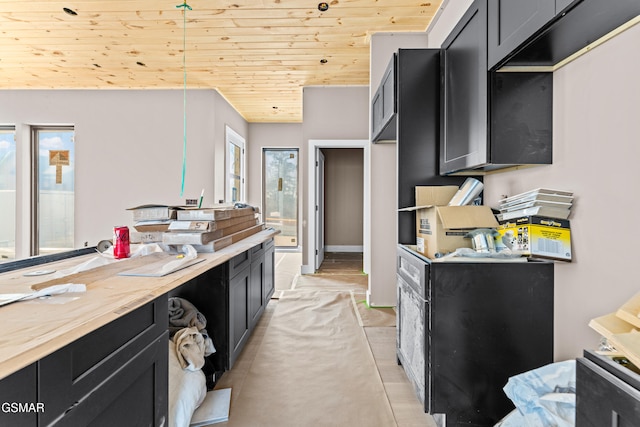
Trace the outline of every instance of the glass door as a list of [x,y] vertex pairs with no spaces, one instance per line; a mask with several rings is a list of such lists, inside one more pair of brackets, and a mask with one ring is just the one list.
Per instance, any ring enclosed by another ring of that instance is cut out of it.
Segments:
[[298,149],[290,149],[263,148],[263,207],[263,216],[265,225],[281,231],[281,233],[275,236],[275,245],[279,247],[298,247]]

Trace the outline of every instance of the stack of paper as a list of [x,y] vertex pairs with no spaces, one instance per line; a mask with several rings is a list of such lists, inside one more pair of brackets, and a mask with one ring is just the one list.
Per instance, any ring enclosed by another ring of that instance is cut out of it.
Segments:
[[499,205],[500,214],[496,215],[499,221],[503,221],[528,216],[539,216],[562,219],[567,219],[570,215],[573,202],[573,193],[568,191],[539,188],[500,200]]

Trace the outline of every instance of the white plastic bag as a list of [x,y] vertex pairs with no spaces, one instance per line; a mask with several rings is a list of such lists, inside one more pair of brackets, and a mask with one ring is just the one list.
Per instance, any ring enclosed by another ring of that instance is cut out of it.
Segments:
[[511,377],[503,389],[505,393],[512,401],[517,408],[502,420],[494,427],[573,427],[575,423],[575,389],[576,385],[575,374],[575,359],[551,364]]

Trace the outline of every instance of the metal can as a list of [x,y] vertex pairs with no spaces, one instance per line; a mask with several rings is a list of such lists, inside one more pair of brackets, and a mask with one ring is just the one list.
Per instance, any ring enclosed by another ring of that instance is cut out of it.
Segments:
[[130,245],[129,230],[127,226],[115,226],[114,229],[114,248],[113,250],[114,258],[118,259],[127,258],[130,256]]

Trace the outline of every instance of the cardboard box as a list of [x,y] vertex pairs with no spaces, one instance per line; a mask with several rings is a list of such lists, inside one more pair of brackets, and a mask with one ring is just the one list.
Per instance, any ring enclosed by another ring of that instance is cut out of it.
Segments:
[[497,230],[503,243],[513,251],[521,252],[525,256],[568,261],[572,261],[570,224],[570,220],[535,216],[525,216],[516,219],[504,221],[499,226]]
[[472,239],[464,237],[471,231],[478,228],[496,228],[498,223],[490,208],[486,206],[446,206],[458,189],[458,186],[418,186],[415,188],[417,206],[403,209],[400,211],[416,211],[416,235],[417,251],[431,259],[453,252],[459,248],[472,248]]

